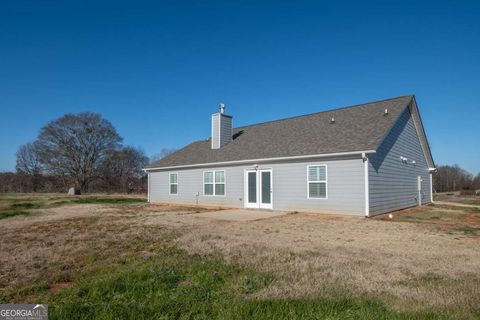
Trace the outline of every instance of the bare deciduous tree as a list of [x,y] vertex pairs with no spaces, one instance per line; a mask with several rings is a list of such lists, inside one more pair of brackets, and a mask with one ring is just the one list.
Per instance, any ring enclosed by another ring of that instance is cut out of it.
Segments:
[[480,173],[478,174],[477,175],[474,180],[473,183],[475,189],[478,190],[480,189]]
[[20,147],[16,154],[16,170],[18,174],[18,181],[22,191],[30,191],[37,192],[41,184],[42,176],[42,168],[38,152],[38,147],[36,143],[28,143]]
[[20,172],[25,174],[32,175],[39,174],[41,171],[41,167],[37,144],[33,143],[26,143],[28,144],[21,145],[18,150],[16,154],[16,168],[17,172]]
[[83,191],[87,192],[89,185],[92,181],[97,173],[97,169],[108,154],[109,150],[117,148],[122,140],[111,123],[103,118],[100,114],[86,112],[77,114],[68,114],[56,120],[50,122],[45,126],[41,130],[37,140],[38,152],[42,163],[48,173],[59,176],[65,175],[73,180]]
[[457,165],[451,166],[447,165],[437,167],[437,172],[433,175],[434,188],[436,192],[447,192],[464,190],[473,188],[473,176],[465,170]]
[[176,151],[176,149],[162,148],[159,153],[157,153],[150,157],[150,163],[152,163],[161,159]]
[[142,185],[141,181],[145,174],[142,170],[148,162],[148,159],[143,151],[132,147],[125,147],[120,149],[110,150],[99,170],[101,177],[104,182],[102,189],[109,191],[128,193],[142,190],[135,190]]

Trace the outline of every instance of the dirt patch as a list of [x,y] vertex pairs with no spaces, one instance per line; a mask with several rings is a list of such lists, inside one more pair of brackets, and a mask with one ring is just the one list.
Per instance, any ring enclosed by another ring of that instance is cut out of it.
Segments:
[[447,205],[438,204],[421,207],[417,207],[390,213],[394,217],[391,219],[385,214],[374,219],[393,222],[406,222],[422,224],[427,228],[431,228],[448,233],[462,233],[478,239],[480,223],[480,209],[468,206]]
[[63,289],[73,286],[74,283],[71,281],[67,282],[57,283],[50,286],[48,290],[52,293],[57,293]]

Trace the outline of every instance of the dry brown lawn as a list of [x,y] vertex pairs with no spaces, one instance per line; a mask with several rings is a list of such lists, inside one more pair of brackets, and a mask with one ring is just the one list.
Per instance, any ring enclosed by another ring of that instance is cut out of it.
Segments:
[[210,209],[164,205],[132,204],[119,206],[86,204],[39,210],[36,214],[0,220],[2,231],[0,235],[0,296],[6,301],[27,301],[43,290],[58,291],[75,284],[76,274],[87,268],[97,268],[99,272],[105,272],[111,264],[127,263],[130,254],[141,257],[153,254],[151,247],[165,240],[165,234],[171,235],[177,245],[191,253],[220,253],[226,260],[248,266],[260,271],[271,272],[277,276],[275,281],[255,294],[259,298],[274,298],[327,296],[344,292],[378,298],[390,306],[403,310],[418,310],[425,309],[448,310],[467,315],[480,306],[480,239],[476,229],[480,226],[480,211],[453,207],[431,206],[398,212],[391,221],[385,216],[372,219],[305,213],[294,213],[283,216],[254,221],[223,221],[200,217],[196,213]]

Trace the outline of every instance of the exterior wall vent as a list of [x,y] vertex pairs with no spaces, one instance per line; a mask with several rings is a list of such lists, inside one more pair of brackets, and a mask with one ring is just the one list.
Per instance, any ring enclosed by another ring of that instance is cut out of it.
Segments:
[[212,115],[211,128],[211,149],[218,149],[222,147],[232,141],[233,137],[233,133],[232,118],[234,117],[225,114],[225,106],[222,102],[219,106],[220,112]]

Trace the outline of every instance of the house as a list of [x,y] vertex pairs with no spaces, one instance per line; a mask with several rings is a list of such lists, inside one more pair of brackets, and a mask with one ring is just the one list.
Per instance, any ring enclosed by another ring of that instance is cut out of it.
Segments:
[[211,139],[194,142],[156,162],[144,170],[148,173],[148,198],[150,202],[157,202],[225,206],[229,207],[322,212],[328,213],[371,216],[432,202],[432,176],[435,166],[414,96],[410,95],[369,103],[241,127],[233,128],[232,117],[226,114],[224,105],[220,105],[221,111],[211,116]]

